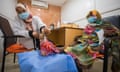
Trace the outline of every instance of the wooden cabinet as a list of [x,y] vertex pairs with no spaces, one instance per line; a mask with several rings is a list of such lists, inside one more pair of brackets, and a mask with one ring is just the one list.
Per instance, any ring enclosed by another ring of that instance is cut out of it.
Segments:
[[64,45],[66,47],[71,44],[76,36],[81,35],[82,35],[83,29],[77,28],[63,27],[62,28],[56,29],[51,31],[51,33],[48,37],[48,39],[52,41],[57,45]]

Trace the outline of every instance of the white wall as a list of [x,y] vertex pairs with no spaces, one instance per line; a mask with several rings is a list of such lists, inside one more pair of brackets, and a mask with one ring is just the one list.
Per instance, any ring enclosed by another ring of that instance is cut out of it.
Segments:
[[15,10],[15,6],[17,2],[17,0],[0,0],[0,14],[2,14],[6,16],[11,19],[15,19],[14,18],[16,14]]
[[[62,12],[61,12],[61,15],[62,16],[61,19],[61,20],[66,22],[66,21],[71,21],[71,22],[78,19],[83,18],[85,14],[86,15],[88,11],[91,10],[93,7],[92,5],[93,5],[92,3],[93,3],[92,0],[85,1],[85,0],[69,0],[62,6],[62,10],[61,10]],[[91,4],[92,4],[92,5]]]
[[[67,3],[65,3],[62,7],[62,8],[61,12],[62,10],[61,15],[61,20],[62,24],[64,22],[73,22],[77,24],[80,24],[78,25],[82,28],[84,28],[88,23],[85,17],[86,17],[87,13],[91,10],[96,8],[102,15],[103,17],[107,16],[120,14],[120,3],[119,5],[120,1],[120,0],[68,0]],[[104,12],[113,10],[114,9],[116,8],[119,8],[119,10],[114,11],[107,13],[103,14]]]

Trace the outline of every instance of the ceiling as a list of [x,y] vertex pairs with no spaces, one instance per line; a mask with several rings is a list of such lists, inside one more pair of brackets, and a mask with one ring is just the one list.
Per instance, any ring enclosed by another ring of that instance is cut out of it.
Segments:
[[48,3],[49,4],[58,6],[62,6],[67,0],[39,0],[42,1],[47,1]]

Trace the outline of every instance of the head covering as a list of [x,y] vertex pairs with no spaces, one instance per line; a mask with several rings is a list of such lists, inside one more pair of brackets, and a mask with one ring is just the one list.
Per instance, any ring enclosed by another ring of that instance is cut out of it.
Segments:
[[19,7],[24,8],[22,9],[26,10],[26,8],[24,4],[20,3],[19,2],[16,6],[16,8]]
[[96,16],[97,18],[97,19],[101,20],[101,13],[100,15],[99,11],[95,10],[91,10],[86,17],[89,18],[91,16]]
[[103,24],[102,18],[100,13],[98,12],[100,11],[95,10],[91,10],[86,17],[88,21],[91,25],[96,26]]

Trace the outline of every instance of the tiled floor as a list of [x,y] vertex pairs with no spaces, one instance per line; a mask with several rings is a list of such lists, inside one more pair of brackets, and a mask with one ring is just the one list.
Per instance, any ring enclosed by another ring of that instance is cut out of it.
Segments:
[[[17,64],[17,59],[15,65],[13,62],[13,55],[11,54],[12,55],[8,55],[6,61],[6,63],[5,72],[20,72],[18,62]],[[96,60],[94,64],[93,63],[93,67],[87,72],[102,72],[103,62],[102,60]],[[112,72],[110,70],[110,66],[111,62],[110,61],[112,60],[109,60],[109,63],[108,72]]]
[[16,59],[16,63],[13,63],[13,54],[9,54],[8,56],[7,54],[5,67],[5,72],[20,72],[18,63],[17,62],[17,57]]

